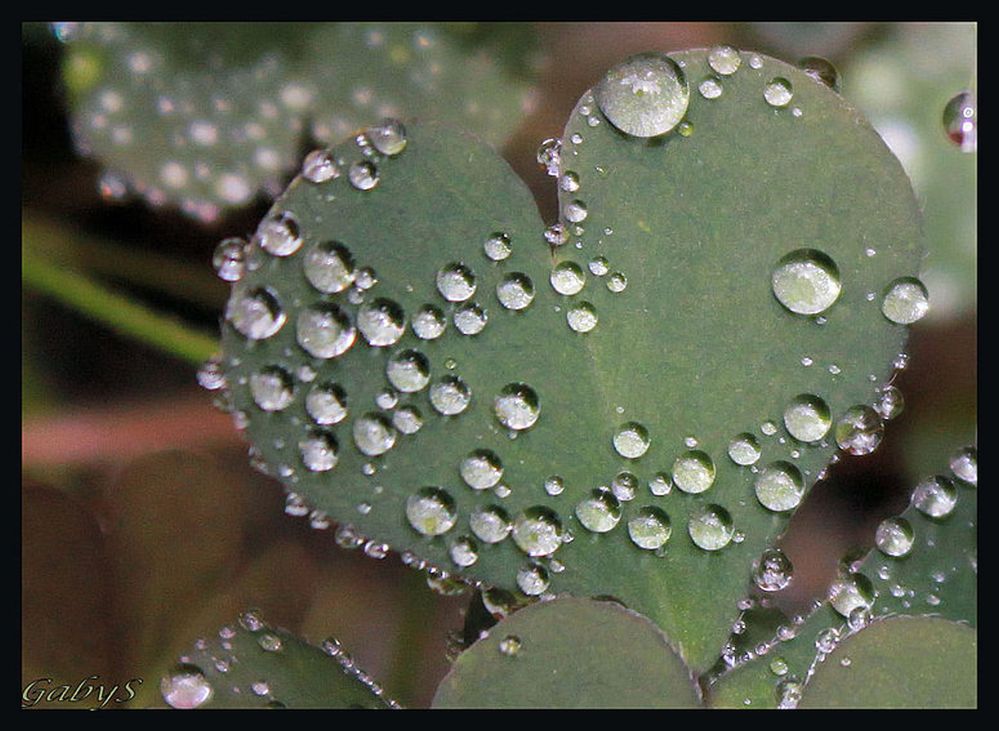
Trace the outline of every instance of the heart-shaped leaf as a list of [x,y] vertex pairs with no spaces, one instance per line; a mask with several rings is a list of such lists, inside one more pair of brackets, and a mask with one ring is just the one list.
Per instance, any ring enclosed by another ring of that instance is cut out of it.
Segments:
[[561,147],[547,148],[548,167],[559,179],[562,220],[545,233],[528,190],[493,152],[466,136],[440,127],[385,123],[348,144],[318,155],[321,173],[297,178],[268,214],[246,250],[231,249],[227,274],[237,280],[225,314],[222,363],[238,425],[245,428],[258,456],[285,484],[292,504],[349,525],[356,533],[477,581],[534,594],[611,595],[657,622],[696,672],[711,665],[736,615],[752,563],[783,529],[788,517],[840,446],[856,455],[873,449],[881,438],[881,421],[870,408],[904,344],[907,323],[926,310],[915,275],[923,248],[917,206],[902,170],[873,130],[838,95],[802,71],[760,55],[716,49],[635,57],[616,68],[573,111]]
[[613,603],[571,598],[563,598],[536,604],[510,615],[459,657],[438,688],[433,704],[434,708],[692,708],[700,705],[697,687],[686,668],[657,627],[642,616]]

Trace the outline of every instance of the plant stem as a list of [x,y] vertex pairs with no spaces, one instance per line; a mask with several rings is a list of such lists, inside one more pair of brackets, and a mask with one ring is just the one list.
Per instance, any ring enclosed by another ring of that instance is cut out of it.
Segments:
[[115,331],[137,339],[191,363],[200,364],[218,351],[218,339],[190,328],[175,318],[155,312],[123,295],[113,292],[79,273],[55,265],[22,249],[22,281],[37,292],[47,295]]

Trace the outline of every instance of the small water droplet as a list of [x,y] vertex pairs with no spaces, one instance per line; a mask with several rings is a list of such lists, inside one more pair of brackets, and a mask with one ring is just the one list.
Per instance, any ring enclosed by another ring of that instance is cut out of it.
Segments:
[[580,522],[587,530],[597,533],[604,533],[613,529],[619,521],[621,516],[620,504],[615,496],[607,490],[593,490],[588,497],[578,503],[575,508],[575,515]]
[[612,272],[608,278],[606,284],[607,288],[612,292],[617,293],[623,292],[627,286],[627,278],[622,272]]
[[343,420],[347,414],[347,395],[339,385],[331,383],[316,384],[310,389],[306,397],[306,409],[312,419],[317,423],[323,425],[335,424]]
[[519,514],[512,527],[512,537],[517,546],[529,556],[536,557],[548,556],[554,553],[562,543],[562,536],[563,530],[561,521],[556,513],[544,506],[534,506]]
[[201,669],[194,665],[185,663],[179,665],[167,676],[162,679],[160,686],[161,693],[164,699],[173,709],[191,709],[200,707],[210,700],[214,691]]
[[369,345],[376,347],[382,347],[395,344],[403,335],[405,328],[405,314],[401,306],[393,300],[382,298],[377,298],[372,303],[367,303],[360,308],[357,315],[357,327],[365,338]]
[[273,291],[267,288],[256,288],[244,293],[234,294],[227,303],[225,317],[242,334],[249,339],[258,340],[269,338],[278,332],[286,321],[286,315]]
[[875,450],[881,442],[884,435],[884,424],[879,414],[869,406],[863,405],[856,405],[847,410],[837,423],[835,430],[835,436],[838,446],[843,450],[853,455],[864,455],[869,454]]
[[563,261],[554,267],[550,275],[550,281],[551,285],[556,292],[562,295],[570,296],[576,294],[582,290],[585,284],[585,276],[581,268],[575,262],[569,261]]
[[501,640],[498,645],[499,651],[504,655],[510,657],[516,656],[520,651],[522,644],[520,639],[514,635],[508,635]]
[[507,512],[498,506],[477,507],[469,517],[469,526],[476,537],[485,542],[491,544],[501,542],[511,533],[512,525]]
[[547,570],[543,567],[537,564],[531,563],[519,570],[516,577],[517,585],[524,594],[528,596],[537,596],[545,592],[549,585],[549,576]]
[[318,243],[309,249],[305,255],[303,262],[303,271],[309,282],[319,291],[327,294],[341,292],[353,284],[355,279],[355,264],[351,252],[342,244],[332,241]]
[[636,422],[629,422],[619,426],[613,437],[613,445],[616,452],[627,459],[637,459],[644,455],[650,446],[650,438],[647,430],[643,425]]
[[231,282],[239,281],[245,273],[245,255],[246,243],[242,238],[235,237],[225,239],[218,244],[213,254],[213,265],[218,277],[224,281]]
[[428,359],[419,351],[411,349],[395,352],[386,364],[386,375],[389,381],[395,388],[404,393],[414,393],[423,389],[428,385],[430,377],[430,364]]
[[371,144],[379,153],[392,157],[399,155],[405,148],[407,144],[406,130],[403,124],[395,119],[384,119],[379,125],[368,128],[366,135]]
[[283,642],[277,635],[267,633],[260,635],[257,639],[258,644],[265,652],[280,652],[283,648]]
[[594,257],[589,263],[588,267],[591,273],[595,276],[601,277],[607,274],[609,270],[609,262],[605,257],[601,256]]
[[895,323],[904,325],[911,324],[923,318],[929,310],[929,296],[926,288],[920,280],[912,277],[901,277],[889,284],[885,291],[881,308],[886,318]]
[[952,512],[956,504],[958,495],[955,487],[952,481],[940,475],[927,478],[920,482],[914,490],[912,496],[912,504],[925,515],[932,518],[944,518]]
[[281,411],[292,403],[294,396],[294,385],[291,375],[283,369],[277,366],[268,366],[250,376],[250,390],[255,403],[262,409],[269,412]]
[[512,254],[511,239],[506,233],[495,233],[484,242],[483,247],[485,255],[492,261],[501,261],[506,259]]
[[802,59],[798,62],[798,66],[809,76],[836,92],[840,92],[840,76],[836,68],[831,62],[824,58],[816,56],[810,56]]
[[742,433],[733,438],[728,447],[728,453],[733,462],[742,466],[747,466],[755,464],[761,457],[762,451],[758,441],[751,433]]
[[335,304],[328,302],[322,302],[301,311],[297,319],[296,338],[299,345],[311,355],[317,358],[327,359],[339,357],[350,349],[355,344],[357,332],[347,312]]
[[833,581],[828,590],[828,598],[830,603],[836,611],[844,617],[849,617],[852,611],[858,608],[870,608],[874,602],[875,596],[874,588],[869,579],[861,573],[854,573]]
[[914,541],[914,532],[911,525],[906,519],[899,517],[893,517],[882,521],[876,529],[875,540],[878,549],[884,554],[897,558],[905,556],[911,551]]
[[400,432],[407,435],[412,435],[419,431],[423,424],[423,419],[421,414],[417,408],[411,405],[407,405],[400,408],[393,413],[392,418],[392,425]]
[[642,508],[636,516],[629,521],[627,526],[630,539],[639,548],[647,550],[658,550],[666,544],[671,534],[671,521],[667,514],[658,507],[647,506]]
[[793,509],[799,505],[804,494],[805,484],[800,471],[792,464],[782,461],[778,461],[769,465],[759,472],[754,483],[754,489],[757,498],[762,505],[772,511],[781,512]]
[[733,522],[730,513],[719,505],[709,504],[694,508],[688,523],[688,532],[692,540],[696,545],[704,550],[713,551],[722,549],[731,542],[734,532]]
[[770,106],[778,108],[784,107],[788,105],[793,97],[793,92],[791,82],[783,77],[774,77],[764,88],[763,97]]
[[702,97],[706,99],[717,99],[722,95],[723,89],[721,81],[714,77],[708,77],[699,84],[698,89]]
[[699,450],[691,450],[682,454],[675,460],[672,470],[672,482],[681,490],[689,494],[698,494],[707,490],[713,485],[716,471],[713,461],[707,453]]
[[447,265],[438,271],[436,279],[437,289],[444,298],[451,302],[462,302],[468,300],[474,295],[477,286],[475,274],[468,267],[460,263],[456,262]]
[[780,591],[787,587],[793,578],[793,564],[779,548],[771,548],[764,551],[754,566],[753,576],[754,582],[759,589],[766,592],[775,592]]
[[560,173],[562,143],[561,139],[555,138],[548,138],[543,141],[539,147],[536,156],[537,162],[545,167],[548,175],[554,177],[558,177]]
[[588,212],[585,203],[579,200],[572,200],[563,207],[563,215],[566,220],[572,223],[580,223],[587,218]]
[[501,390],[494,401],[494,412],[499,422],[509,429],[519,431],[528,429],[536,423],[540,414],[540,401],[535,391],[525,383],[510,383]]
[[356,189],[363,191],[367,191],[376,187],[380,180],[379,174],[375,164],[367,160],[352,163],[348,173],[348,177],[352,186]]
[[648,485],[651,493],[656,496],[661,496],[668,495],[671,491],[673,486],[671,476],[664,472],[659,472],[649,481]]
[[338,444],[334,435],[324,431],[315,431],[310,434],[298,444],[303,463],[312,472],[322,472],[331,470],[338,463]]
[[275,256],[285,257],[295,253],[301,246],[303,242],[297,220],[288,211],[265,218],[261,223],[253,237],[262,249]]
[[883,388],[875,408],[879,415],[885,420],[892,420],[901,414],[904,409],[904,398],[902,392],[896,387],[892,385],[888,385]]
[[517,311],[525,310],[533,301],[535,294],[533,282],[525,273],[513,272],[505,275],[498,284],[496,289],[497,297],[504,308]]
[[735,73],[741,65],[742,61],[738,51],[732,47],[727,45],[722,45],[712,48],[708,55],[708,63],[712,70],[721,75],[725,76],[730,75]]
[[585,333],[589,332],[595,328],[599,321],[596,310],[592,304],[584,301],[574,304],[566,313],[566,319],[569,326],[574,332],[581,333]]
[[814,442],[823,438],[829,430],[831,425],[831,415],[828,406],[825,401],[818,397],[810,394],[801,394],[794,399],[784,411],[784,423],[788,431],[795,439],[805,442]]
[[317,184],[324,183],[336,178],[340,175],[340,170],[335,158],[330,150],[318,149],[309,153],[304,159],[302,164],[301,173],[306,180]]
[[397,436],[395,429],[387,417],[379,413],[372,412],[364,415],[355,420],[353,426],[353,436],[355,444],[362,453],[368,456],[378,456],[387,452],[394,446]]
[[791,312],[804,315],[815,315],[825,311],[838,299],[841,290],[840,275],[838,268],[831,258],[821,252],[811,249],[800,249],[787,254],[779,260],[772,274],[772,289],[778,300]]
[[560,494],[564,491],[564,481],[562,477],[557,475],[547,477],[544,483],[544,488],[547,494],[552,496],[556,496]]
[[409,497],[406,504],[406,516],[411,526],[421,534],[427,536],[435,536],[444,534],[454,526],[457,518],[457,512],[455,502],[449,493],[438,487],[425,487]]
[[412,319],[412,329],[414,334],[418,337],[425,340],[431,340],[440,337],[444,332],[447,325],[447,321],[444,314],[440,309],[433,305],[428,304],[421,307],[414,315]]
[[616,128],[627,134],[642,138],[662,135],[673,129],[683,118],[686,113],[689,101],[689,87],[684,71],[673,59],[662,53],[645,53],[634,56],[610,70],[594,90],[596,101],[604,115]]
[[950,468],[955,476],[960,480],[970,485],[977,486],[977,448],[969,446],[959,450],[951,456],[949,463]]
[[493,487],[501,480],[503,473],[503,466],[498,456],[490,450],[484,449],[477,449],[464,458],[461,463],[459,470],[464,481],[472,488],[478,490],[485,490]]
[[952,98],[945,107],[943,114],[943,126],[948,137],[962,152],[973,153],[977,151],[977,99],[971,91],[963,91]]
[[479,558],[478,547],[474,540],[466,536],[462,536],[455,540],[451,545],[449,549],[449,555],[453,563],[458,566],[464,568],[474,565]]

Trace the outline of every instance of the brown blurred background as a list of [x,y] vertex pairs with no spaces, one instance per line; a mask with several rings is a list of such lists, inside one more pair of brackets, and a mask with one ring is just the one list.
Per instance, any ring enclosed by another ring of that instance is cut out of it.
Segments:
[[[158,702],[159,677],[197,637],[211,634],[247,607],[259,607],[265,618],[317,642],[332,634],[406,706],[426,706],[445,671],[446,633],[460,630],[469,596],[439,596],[392,554],[380,563],[335,545],[331,531],[312,530],[304,519],[287,516],[280,485],[250,468],[241,438],[195,382],[193,366],[124,338],[25,288],[22,293],[21,673],[23,685],[40,676],[74,683],[92,674],[118,683],[138,676],[145,679],[133,708]],[[557,136],[576,101],[610,66],[636,52],[727,44],[756,50],[790,61],[812,54],[829,58],[843,75],[842,94],[865,111],[906,165],[925,208],[931,248],[926,277],[935,309],[912,330],[909,367],[895,380],[906,400],[905,412],[888,426],[886,440],[871,457],[842,459],[800,508],[782,545],[796,567],[796,579],[778,600],[787,610],[800,610],[826,586],[847,548],[869,545],[876,523],[906,506],[907,492],[919,477],[944,470],[950,452],[977,439],[977,199],[975,155],[963,154],[946,139],[940,120],[945,100],[975,83],[977,28],[969,24],[797,23],[547,23],[537,26],[550,60],[540,80],[539,106],[503,151],[508,161],[534,190],[546,221],[555,221],[555,188],[534,158],[540,140]],[[212,275],[210,257],[218,240],[251,231],[268,206],[265,201],[206,227],[169,210],[151,210],[139,202],[110,205],[98,193],[99,166],[73,154],[59,82],[60,47],[43,23],[22,28],[22,216],[57,236],[112,242],[184,265],[205,275],[169,288],[116,282],[98,253],[78,252],[80,266],[136,298],[213,334],[229,288]]]

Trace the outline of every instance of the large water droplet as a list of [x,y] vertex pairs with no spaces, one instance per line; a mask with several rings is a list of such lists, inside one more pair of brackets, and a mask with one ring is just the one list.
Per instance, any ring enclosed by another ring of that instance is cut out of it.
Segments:
[[779,108],[787,106],[793,97],[793,89],[790,81],[782,77],[776,77],[769,82],[764,88],[763,97],[770,106]]
[[969,446],[961,449],[952,455],[949,461],[950,468],[956,477],[966,483],[972,485],[977,486],[977,448]]
[[642,508],[636,516],[627,523],[629,536],[634,544],[640,548],[647,550],[656,550],[665,545],[671,534],[671,522],[667,514],[658,507],[648,506]]
[[284,257],[295,253],[301,246],[303,242],[297,221],[290,213],[284,212],[264,219],[260,224],[255,235],[255,239],[262,249],[275,256]]
[[336,178],[340,175],[340,170],[334,156],[330,150],[318,149],[311,152],[304,158],[301,169],[302,177],[313,183],[320,184]]
[[972,153],[977,151],[977,101],[975,95],[969,91],[964,91],[952,98],[945,107],[943,114],[943,125],[948,138],[957,145],[962,152]]
[[805,315],[814,315],[824,312],[838,299],[841,290],[840,273],[834,261],[823,253],[812,249],[800,249],[787,254],[779,260],[772,276],[772,289],[778,300],[789,310],[795,313]]
[[319,291],[325,293],[336,293],[344,290],[354,283],[355,275],[355,264],[351,252],[342,244],[331,241],[317,244],[309,249],[305,255],[303,263],[303,271],[309,282]]
[[340,356],[352,347],[356,339],[357,332],[347,312],[332,303],[319,303],[300,312],[297,321],[296,338],[299,344],[312,356],[326,359]]
[[732,47],[727,45],[723,45],[712,48],[708,55],[708,65],[717,73],[723,75],[730,75],[736,72],[741,65],[741,58],[738,51]]
[[471,488],[478,490],[485,490],[493,487],[501,480],[503,473],[502,462],[496,454],[490,450],[484,449],[477,449],[463,459],[460,466],[460,472],[463,479]]
[[419,351],[412,349],[406,349],[393,354],[386,366],[386,375],[389,381],[395,388],[404,393],[415,393],[426,387],[430,378],[430,364],[428,359]]
[[170,674],[162,679],[160,686],[161,693],[165,701],[172,707],[176,709],[192,709],[200,707],[209,701],[213,694],[213,689],[200,668],[190,664],[180,664]]
[[499,422],[509,429],[518,431],[528,429],[536,423],[540,414],[540,401],[535,391],[525,383],[511,383],[504,387],[494,401],[494,412]]
[[570,261],[563,261],[554,267],[550,276],[550,282],[554,290],[560,294],[569,296],[574,295],[581,291],[585,284],[585,275],[581,267],[574,262]]
[[929,300],[928,291],[921,281],[912,277],[901,277],[890,283],[886,289],[882,302],[882,311],[886,318],[897,324],[907,325],[922,319],[929,310]]
[[879,550],[889,556],[898,558],[906,555],[911,551],[914,541],[914,532],[911,525],[906,519],[899,517],[891,517],[881,522],[876,530],[875,541]]
[[407,405],[395,410],[392,415],[392,423],[399,432],[409,435],[417,433],[423,425],[423,419],[421,413],[415,406]]
[[847,410],[837,423],[835,430],[835,436],[838,446],[843,450],[853,455],[866,455],[874,451],[880,443],[884,434],[884,425],[880,416],[874,409],[865,405],[856,405]]
[[754,566],[753,576],[754,582],[759,589],[766,592],[773,592],[780,591],[787,587],[793,577],[793,565],[786,555],[778,548],[771,548],[764,551]]
[[781,512],[793,509],[799,505],[804,493],[804,480],[799,470],[792,464],[782,461],[778,461],[767,466],[758,474],[754,484],[754,488],[757,498],[762,505],[772,511]]
[[227,302],[225,317],[241,334],[250,339],[257,340],[269,338],[278,332],[286,321],[286,316],[275,293],[267,288],[257,288],[244,293],[235,293]]
[[728,453],[733,462],[742,466],[748,466],[756,463],[761,456],[762,451],[758,441],[755,436],[749,433],[742,433],[733,438],[728,447]]
[[339,385],[331,383],[315,384],[309,391],[306,397],[306,410],[315,422],[322,425],[330,425],[338,423],[347,416],[347,396],[345,392]]
[[798,62],[798,66],[809,76],[823,84],[836,92],[840,92],[840,76],[836,68],[831,62],[824,58],[816,56],[810,56],[802,59]]
[[638,137],[652,137],[665,134],[674,128],[683,118],[686,113],[689,101],[689,86],[684,72],[677,62],[662,53],[645,53],[634,56],[610,70],[594,91],[595,98],[602,112],[613,125],[624,133]]
[[832,582],[828,591],[828,598],[830,603],[837,612],[844,617],[849,617],[851,613],[858,608],[870,608],[875,600],[875,591],[873,585],[867,577],[859,573],[853,573]]
[[443,312],[435,306],[427,304],[421,307],[414,315],[412,319],[412,329],[414,334],[418,337],[425,340],[431,340],[440,337],[444,332],[447,325],[447,321]]
[[451,302],[460,302],[468,300],[474,295],[477,286],[475,275],[470,268],[460,263],[452,263],[438,270],[436,278],[436,284],[439,292],[445,299]]
[[377,167],[370,161],[365,160],[357,162],[351,165],[348,173],[348,177],[352,186],[359,190],[365,191],[373,189],[378,183],[380,179]]
[[477,507],[469,517],[469,526],[476,537],[485,542],[491,544],[501,542],[510,534],[512,526],[509,516],[505,510],[497,506]]
[[356,419],[353,425],[353,438],[358,449],[363,453],[369,456],[378,456],[390,450],[395,444],[397,433],[387,417],[379,413],[371,412]]
[[712,551],[722,549],[730,543],[734,534],[734,528],[731,516],[727,510],[717,505],[711,504],[694,508],[688,523],[688,532],[693,542],[702,549]]
[[532,563],[520,569],[517,574],[516,578],[517,584],[521,591],[528,596],[537,596],[545,592],[549,585],[549,575],[547,570],[543,567],[537,564]]
[[457,516],[456,504],[448,492],[438,487],[425,487],[409,497],[406,504],[406,516],[411,526],[423,535],[430,536],[442,535],[454,526]]
[[554,553],[562,543],[562,524],[557,514],[548,508],[541,506],[534,506],[521,513],[514,522],[512,530],[512,537],[517,546],[526,554],[533,557],[549,556]]
[[788,431],[794,438],[804,442],[814,442],[823,438],[829,430],[831,425],[831,416],[829,408],[825,401],[818,397],[810,394],[802,394],[797,397],[789,404],[784,413],[784,422]]
[[442,377],[439,381],[431,386],[429,396],[431,403],[436,411],[442,415],[449,416],[460,414],[467,408],[471,399],[471,392],[468,386],[461,378],[456,376],[447,375]]
[[620,503],[612,493],[606,490],[593,490],[588,497],[578,503],[575,507],[575,515],[580,522],[587,530],[597,533],[604,533],[613,529],[619,522],[621,515]]
[[270,412],[281,411],[292,403],[294,396],[294,385],[291,375],[282,368],[275,366],[268,366],[250,376],[250,389],[254,401],[262,410]]
[[380,153],[391,157],[398,155],[404,150],[407,144],[406,129],[401,122],[395,119],[385,119],[379,125],[368,128],[366,135],[372,146]]
[[310,433],[307,437],[299,442],[299,448],[303,463],[309,471],[318,472],[329,471],[338,463],[338,444],[333,434],[323,431],[316,431]]
[[937,475],[926,479],[920,482],[914,490],[912,496],[912,504],[925,515],[932,518],[943,518],[950,514],[956,505],[958,494],[953,482],[947,478]]
[[708,490],[713,484],[715,477],[715,466],[709,455],[699,450],[692,450],[684,453],[675,460],[672,470],[672,481],[681,490],[690,494],[697,494]]
[[370,303],[367,303],[360,308],[357,315],[357,326],[369,344],[376,347],[382,347],[395,344],[402,336],[405,329],[405,314],[401,306],[393,300],[383,298],[379,298]]
[[618,454],[629,459],[636,459],[645,454],[650,445],[650,439],[647,429],[642,425],[636,422],[628,422],[618,428],[613,437],[613,445]]
[[598,323],[599,319],[596,311],[593,305],[588,302],[580,302],[575,304],[567,310],[566,317],[567,323],[574,332],[581,333],[587,333],[594,329]]
[[501,261],[507,259],[512,252],[511,241],[510,237],[504,233],[495,233],[486,240],[483,246],[485,255],[492,261]]

